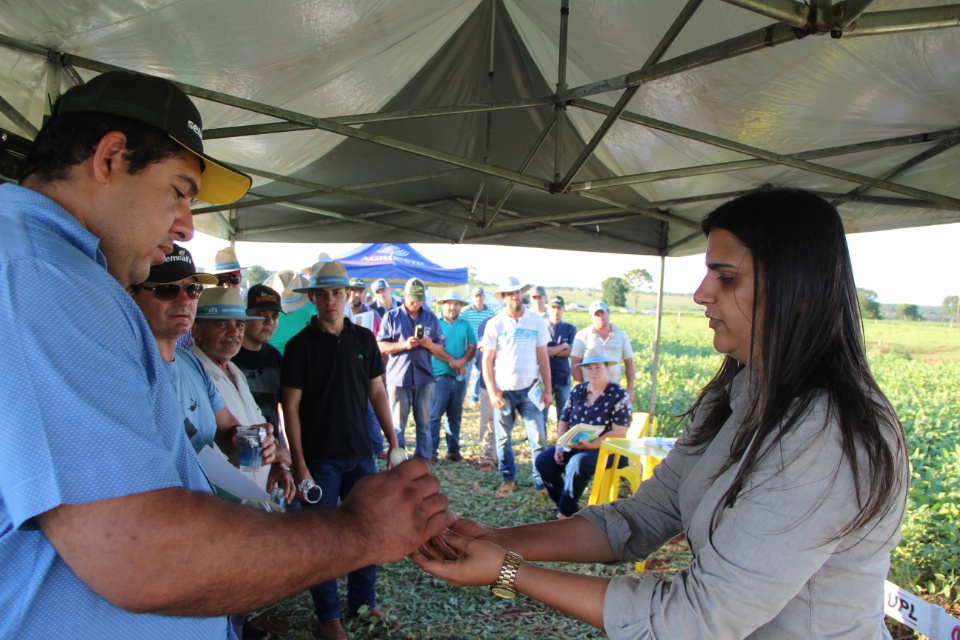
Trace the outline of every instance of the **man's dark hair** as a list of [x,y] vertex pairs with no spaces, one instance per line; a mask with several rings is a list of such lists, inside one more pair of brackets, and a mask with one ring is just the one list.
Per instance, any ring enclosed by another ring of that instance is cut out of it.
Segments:
[[30,176],[47,183],[65,179],[71,167],[83,161],[92,155],[103,136],[112,131],[120,131],[127,137],[124,157],[128,163],[128,173],[133,175],[143,170],[152,163],[161,162],[188,152],[164,131],[140,121],[120,116],[91,112],[71,112],[52,117],[45,124],[37,136],[23,166],[21,182]]

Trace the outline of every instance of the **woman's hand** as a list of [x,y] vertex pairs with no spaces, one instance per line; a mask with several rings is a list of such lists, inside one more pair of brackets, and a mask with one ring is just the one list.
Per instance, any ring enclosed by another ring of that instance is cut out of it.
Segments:
[[463,518],[459,517],[450,527],[450,529],[461,536],[475,539],[492,541],[495,536],[497,529],[471,519]]
[[563,465],[567,463],[564,458],[565,450],[561,447],[556,447],[554,452],[554,456],[555,462],[559,465]]
[[435,541],[411,554],[411,558],[426,572],[455,586],[483,586],[493,584],[498,577],[506,552],[495,544],[462,536],[452,531],[448,531],[439,537],[449,550],[437,549]]

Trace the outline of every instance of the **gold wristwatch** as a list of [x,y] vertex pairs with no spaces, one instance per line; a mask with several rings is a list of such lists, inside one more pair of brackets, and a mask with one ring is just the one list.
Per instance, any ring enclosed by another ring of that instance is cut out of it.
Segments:
[[515,583],[518,571],[523,559],[520,555],[514,552],[510,551],[506,555],[497,580],[490,587],[492,593],[497,596],[508,599],[512,599],[517,597],[518,593]]

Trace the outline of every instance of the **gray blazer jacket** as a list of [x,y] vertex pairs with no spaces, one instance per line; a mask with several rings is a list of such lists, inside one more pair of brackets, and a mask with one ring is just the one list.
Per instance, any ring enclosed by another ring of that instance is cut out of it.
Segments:
[[[852,473],[841,452],[839,429],[835,419],[827,415],[827,397],[818,398],[804,419],[777,447],[762,459],[733,506],[722,511],[710,541],[707,536],[714,509],[735,476],[736,465],[717,476],[748,408],[748,370],[737,375],[731,389],[731,416],[708,448],[697,454],[681,439],[632,498],[587,508],[578,513],[603,531],[621,561],[641,560],[681,532],[686,533],[694,561],[669,583],[652,576],[613,579],[607,589],[604,604],[604,626],[610,639],[752,638],[781,640],[798,638],[863,639],[888,638],[883,611],[883,589],[889,566],[890,553],[899,541],[904,509],[898,508],[839,541],[827,542],[851,520],[857,509]],[[903,505],[908,473],[904,465],[899,505]]]

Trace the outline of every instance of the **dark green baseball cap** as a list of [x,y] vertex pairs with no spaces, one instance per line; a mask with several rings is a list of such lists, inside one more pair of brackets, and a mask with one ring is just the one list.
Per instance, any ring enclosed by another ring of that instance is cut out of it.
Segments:
[[199,112],[188,96],[171,82],[165,79],[126,71],[112,71],[100,75],[83,84],[71,88],[62,95],[54,106],[54,115],[75,112],[107,113],[140,121],[164,131],[175,141],[201,160],[202,179],[197,198],[213,204],[228,204],[238,200],[250,189],[251,177],[203,153],[202,120]]

